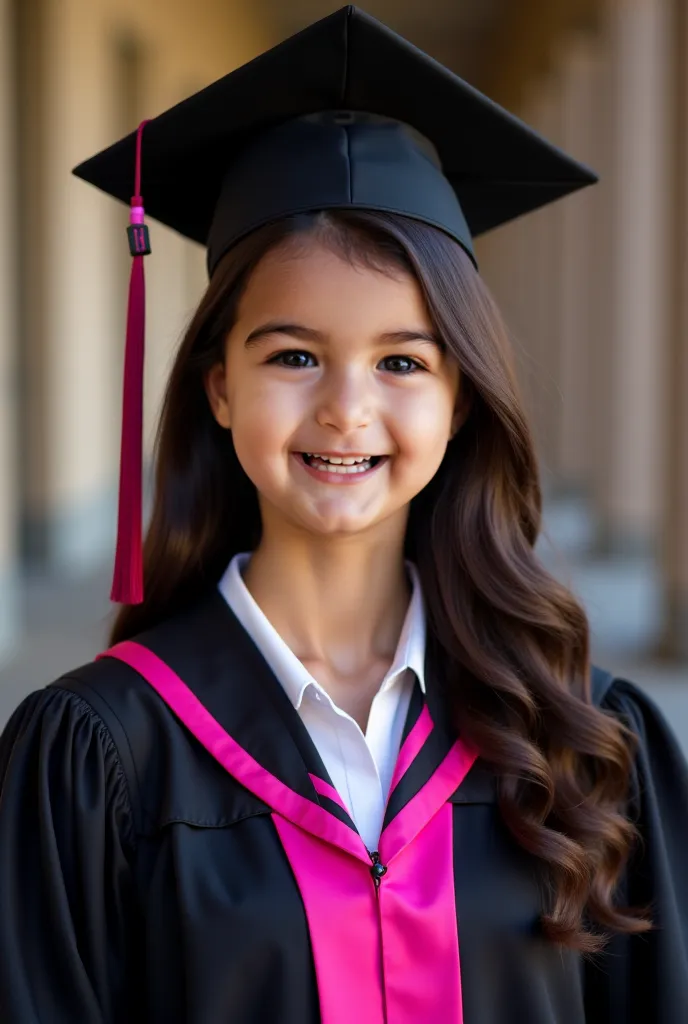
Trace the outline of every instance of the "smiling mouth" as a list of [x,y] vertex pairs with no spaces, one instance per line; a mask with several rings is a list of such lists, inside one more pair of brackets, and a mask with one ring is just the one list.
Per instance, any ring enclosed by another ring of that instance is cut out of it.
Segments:
[[329,457],[311,453],[298,453],[306,465],[321,472],[342,475],[356,475],[364,473],[378,465],[387,456],[349,457]]

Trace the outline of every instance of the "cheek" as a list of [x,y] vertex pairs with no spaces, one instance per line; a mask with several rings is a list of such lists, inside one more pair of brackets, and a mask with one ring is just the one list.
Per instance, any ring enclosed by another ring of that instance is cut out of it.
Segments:
[[249,388],[243,388],[234,398],[232,416],[232,433],[237,456],[245,471],[256,485],[265,484],[264,476],[274,474],[276,465],[282,465],[284,453],[289,446],[289,442],[300,421],[299,410],[288,389]]
[[429,456],[434,449],[443,451],[449,438],[454,404],[454,396],[444,389],[432,389],[421,401],[416,394],[400,395],[394,405],[394,414],[398,441],[400,449],[414,455],[424,452]]
[[256,455],[266,456],[273,450],[280,437],[280,420],[275,414],[274,406],[264,407],[271,410],[262,415],[258,415],[249,407],[239,411],[234,420],[234,440],[237,452],[242,451]]

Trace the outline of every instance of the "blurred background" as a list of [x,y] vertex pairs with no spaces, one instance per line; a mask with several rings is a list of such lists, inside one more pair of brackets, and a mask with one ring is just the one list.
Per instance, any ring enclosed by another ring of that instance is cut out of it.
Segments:
[[[590,616],[597,661],[640,682],[655,696],[688,746],[688,0],[367,0],[366,9],[601,173],[602,184],[486,236],[477,244],[481,268],[510,325],[540,451],[546,500],[542,556],[584,601]],[[112,613],[108,597],[115,524],[124,321],[129,264],[125,209],[69,175],[72,166],[164,109],[341,4],[317,0],[0,0],[0,727],[20,697],[102,650]],[[149,453],[164,382],[176,345],[205,284],[204,252],[153,223],[153,254],[147,262],[148,299],[146,425]]]

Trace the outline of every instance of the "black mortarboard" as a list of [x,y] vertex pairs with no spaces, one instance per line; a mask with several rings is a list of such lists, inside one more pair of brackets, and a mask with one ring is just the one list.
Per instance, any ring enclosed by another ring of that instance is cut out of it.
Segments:
[[454,237],[474,259],[472,237],[596,181],[595,175],[427,55],[357,8],[347,5],[143,125],[135,132],[78,166],[73,173],[119,199],[132,203],[130,246],[134,257],[127,336],[118,544],[113,599],[133,603],[141,601],[141,383],[143,360],[143,257],[149,250],[141,188],[149,215],[208,248],[208,268],[211,275],[223,254],[240,238],[261,225],[298,212],[353,207],[391,211],[434,225]]

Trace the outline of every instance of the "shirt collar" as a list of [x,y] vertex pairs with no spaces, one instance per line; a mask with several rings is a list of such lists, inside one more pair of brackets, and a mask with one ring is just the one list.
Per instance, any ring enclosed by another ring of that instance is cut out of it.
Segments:
[[[242,577],[242,571],[250,557],[250,552],[242,552],[233,557],[218,585],[218,589],[230,608],[259,649],[296,709],[300,707],[305,692],[310,685],[330,699],[321,686],[310,674],[275,629],[249,591]],[[415,564],[407,561],[406,566],[412,586],[412,593],[393,661],[380,687],[381,692],[391,688],[406,669],[413,670],[424,693],[426,686],[424,672],[426,637],[426,618],[420,582]]]

